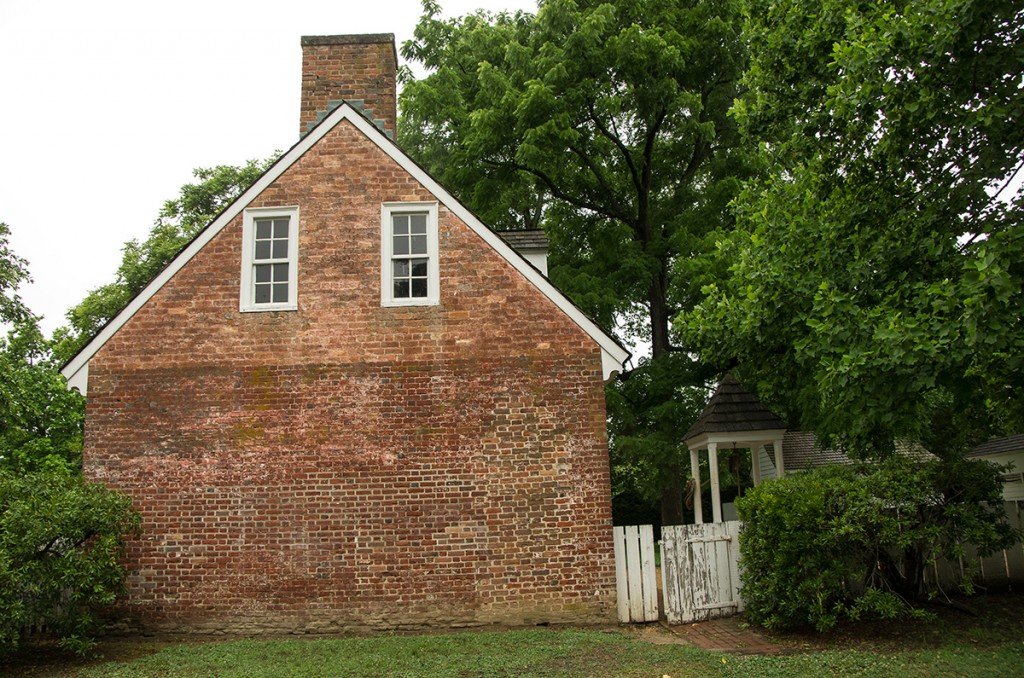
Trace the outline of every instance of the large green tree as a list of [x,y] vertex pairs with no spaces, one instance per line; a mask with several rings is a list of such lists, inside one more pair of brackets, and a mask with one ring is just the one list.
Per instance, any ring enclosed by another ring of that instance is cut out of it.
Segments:
[[420,81],[406,80],[401,97],[399,143],[484,220],[499,228],[541,227],[552,243],[551,277],[577,304],[626,342],[650,345],[650,355],[609,392],[613,450],[621,464],[646,467],[655,486],[663,489],[662,520],[667,524],[682,522],[680,470],[681,437],[701,406],[693,392],[708,376],[672,328],[672,317],[695,302],[708,271],[702,256],[713,247],[717,232],[730,227],[726,206],[749,171],[748,156],[740,151],[737,129],[728,114],[739,89],[747,54],[739,32],[741,3],[728,1],[620,0],[614,2],[546,0],[535,15],[477,13],[444,22],[437,4],[427,0],[413,40],[403,47],[404,58],[421,63],[430,73]]
[[731,267],[728,277],[707,289],[708,297],[683,323],[706,357],[724,367],[737,366],[741,376],[799,424],[844,439],[866,454],[886,454],[897,436],[919,437],[938,453],[953,453],[992,433],[1024,431],[1024,295],[1024,202],[1011,186],[1024,161],[1024,100],[1020,70],[1024,59],[1024,10],[1016,0],[780,0],[752,4],[746,29],[753,60],[746,78],[751,94],[737,110],[749,134],[766,139],[765,154],[773,166],[770,178],[749,185],[736,204],[739,228],[719,252]]

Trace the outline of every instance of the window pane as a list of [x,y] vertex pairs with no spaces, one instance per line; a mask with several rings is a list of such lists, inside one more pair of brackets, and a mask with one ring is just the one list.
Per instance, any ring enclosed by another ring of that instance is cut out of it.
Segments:
[[[273,241],[273,258],[277,259],[288,258],[288,240],[277,240]],[[260,258],[258,254],[256,258]]]
[[271,220],[267,219],[255,219],[256,229],[256,239],[269,239],[271,236]]
[[284,303],[288,301],[288,284],[286,283],[275,283],[273,286],[273,303]]
[[393,233],[396,235],[408,234],[408,217],[403,215],[395,215],[393,218]]
[[416,259],[411,261],[411,274],[415,277],[427,277],[427,259]]
[[403,278],[403,280],[394,280],[394,298],[409,298],[409,280]]
[[288,236],[288,230],[289,220],[286,218],[282,219],[274,219],[274,239],[287,238]]
[[410,237],[412,242],[411,249],[411,254],[427,254],[427,235],[414,235]]
[[412,297],[427,297],[427,279],[415,278],[411,282]]
[[271,298],[271,284],[257,284],[255,287],[255,303],[259,304],[262,303],[269,303]]
[[255,259],[269,259],[271,254],[271,241],[267,240],[260,241],[256,241],[255,246]]
[[426,220],[427,218],[425,214],[417,214],[415,215],[410,215],[410,232],[414,234],[426,234]]
[[402,255],[409,254],[409,236],[399,235],[393,238],[393,254],[398,255]]
[[255,282],[259,283],[262,282],[271,282],[271,265],[265,264],[255,266]]
[[288,263],[273,264],[273,278],[274,282],[286,282],[288,279]]

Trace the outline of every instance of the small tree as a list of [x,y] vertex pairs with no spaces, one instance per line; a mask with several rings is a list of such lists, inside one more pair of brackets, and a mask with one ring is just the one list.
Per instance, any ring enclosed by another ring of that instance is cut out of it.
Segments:
[[125,571],[120,562],[125,535],[139,531],[140,517],[131,507],[129,499],[96,483],[90,483],[70,471],[59,469],[21,475],[0,468],[0,606],[5,611],[0,617],[0,651],[11,651],[17,648],[25,630],[41,625],[57,636],[64,647],[83,653],[92,645],[91,635],[96,629],[98,607],[111,604],[122,589]]
[[1007,524],[996,466],[983,461],[916,462],[897,456],[880,465],[832,466],[766,482],[736,501],[743,524],[740,540],[743,589],[749,619],[770,628],[811,626],[824,631],[844,618],[856,619],[863,615],[890,618],[916,614],[913,604],[927,596],[923,573],[939,558],[957,559],[964,556],[964,544],[974,544],[982,557],[1013,544],[1020,536]]

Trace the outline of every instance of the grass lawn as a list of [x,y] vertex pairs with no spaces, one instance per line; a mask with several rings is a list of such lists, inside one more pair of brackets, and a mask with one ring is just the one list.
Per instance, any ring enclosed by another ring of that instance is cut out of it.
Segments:
[[85,661],[36,652],[0,668],[0,672],[23,676],[549,676],[821,676],[1024,676],[1024,595],[994,596],[980,606],[978,618],[948,610],[928,624],[862,624],[845,627],[825,636],[772,636],[790,651],[779,656],[744,656],[710,652],[672,642],[676,637],[659,627],[591,629],[541,628],[503,631],[310,639],[300,638],[191,642],[145,639],[110,641],[100,644],[101,658]]

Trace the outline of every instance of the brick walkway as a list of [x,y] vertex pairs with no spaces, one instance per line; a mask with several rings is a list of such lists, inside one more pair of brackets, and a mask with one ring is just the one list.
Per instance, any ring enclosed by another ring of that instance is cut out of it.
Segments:
[[742,616],[733,616],[698,623],[665,626],[672,634],[696,646],[706,650],[746,654],[757,654],[762,655],[786,653],[787,648],[773,643],[766,637],[751,628],[742,628]]

